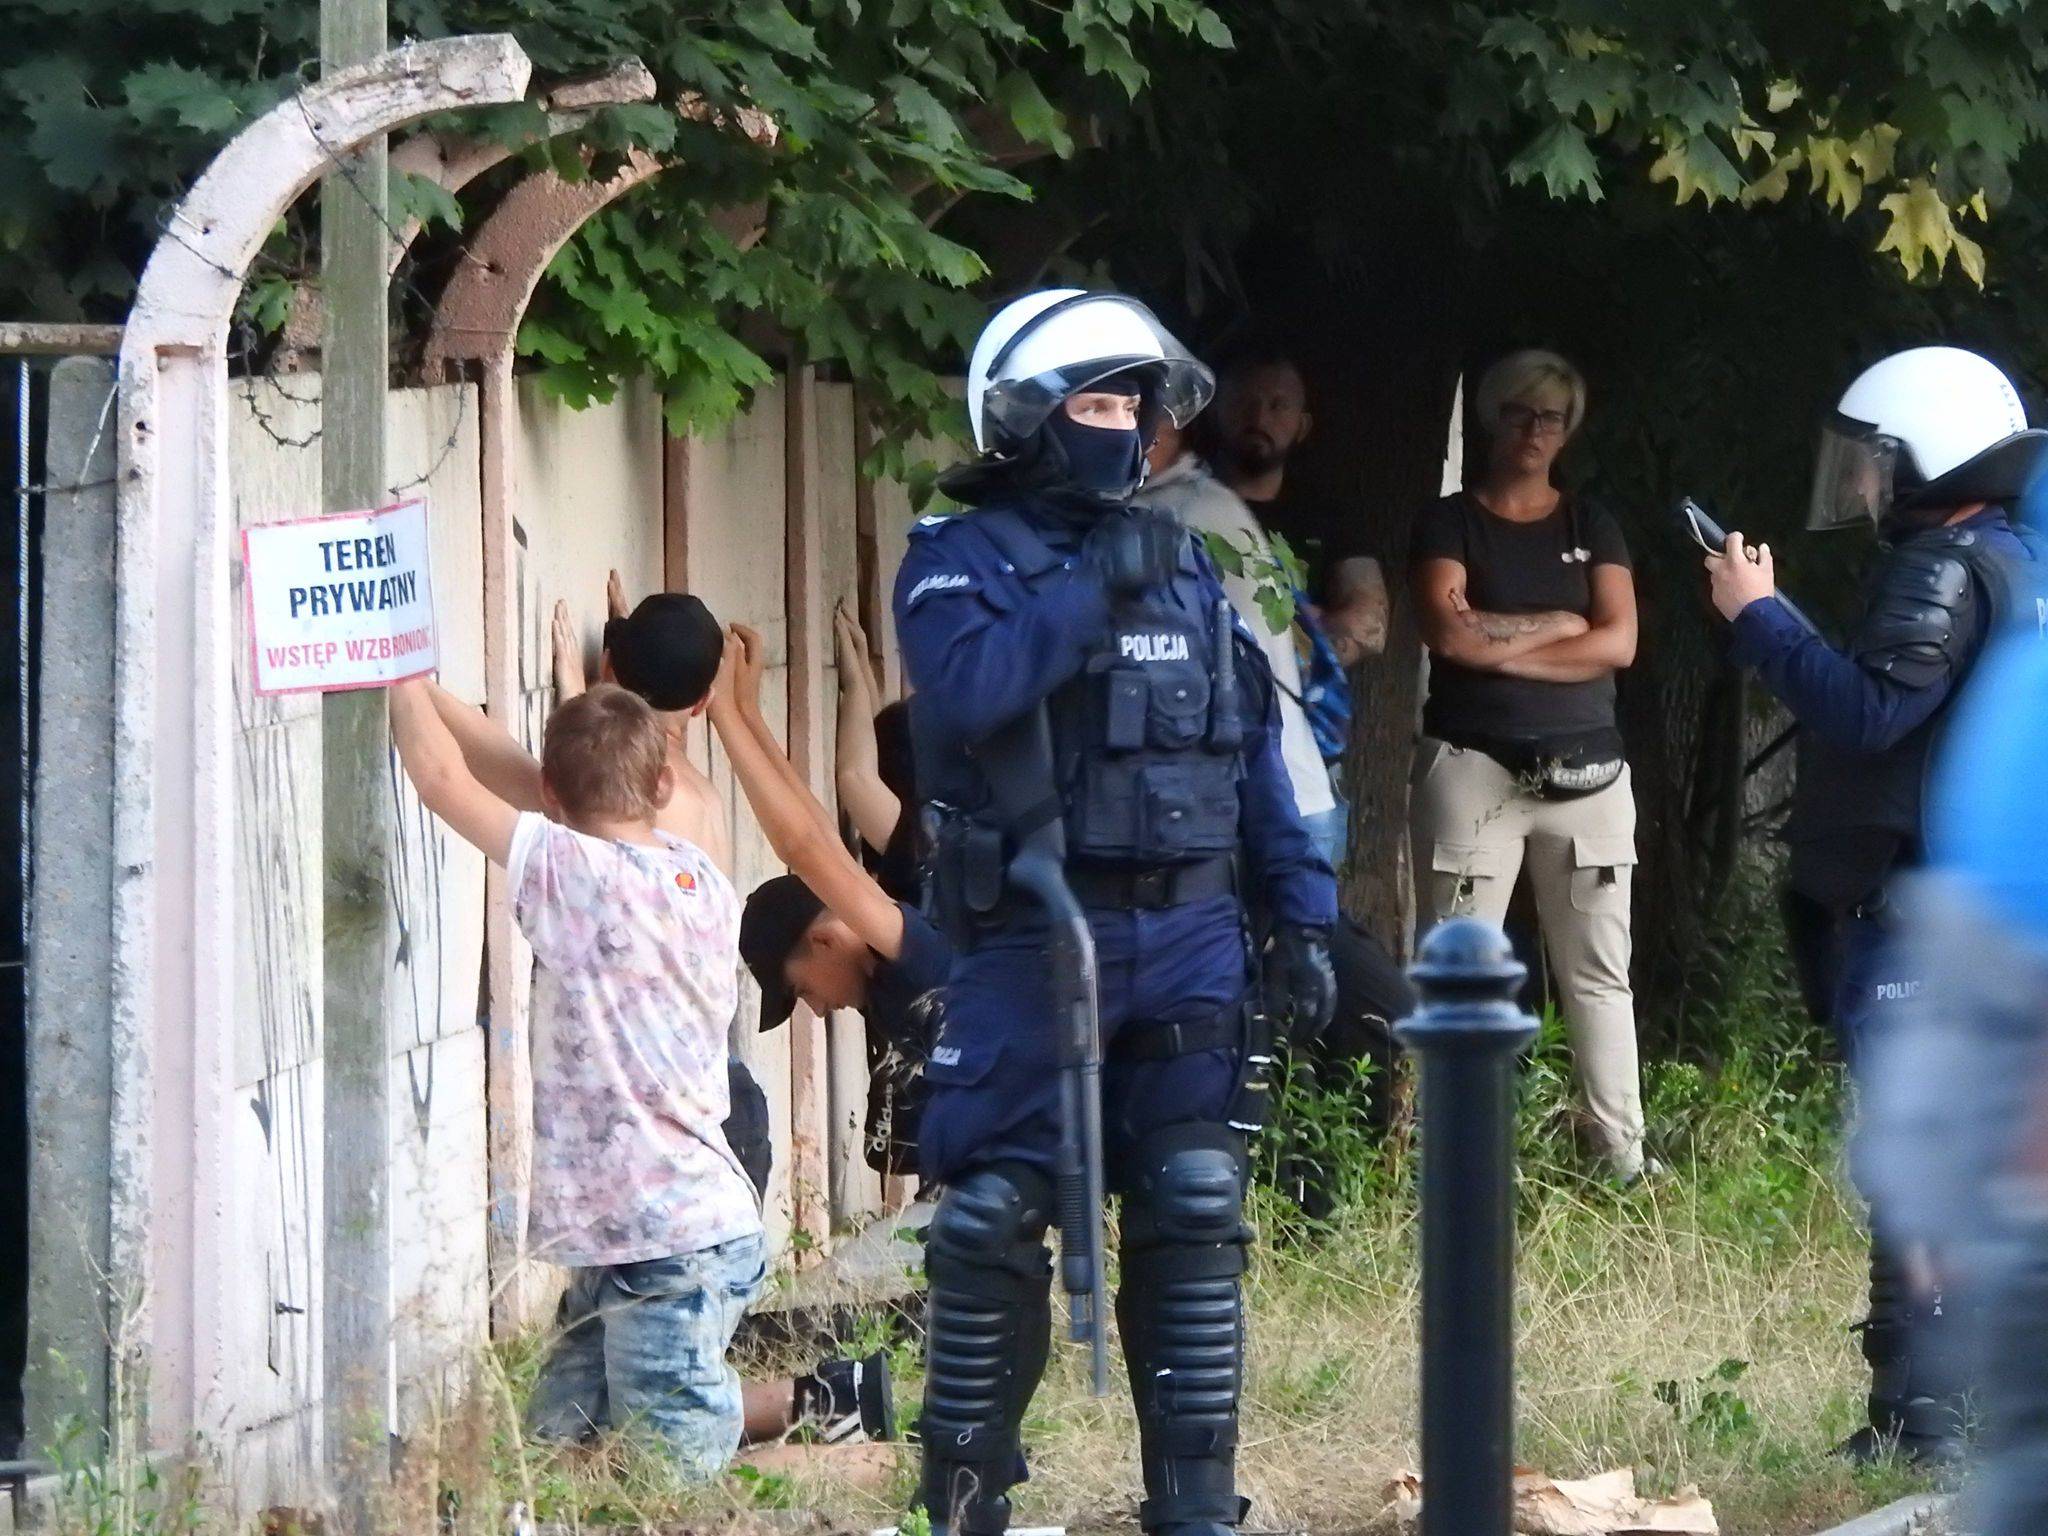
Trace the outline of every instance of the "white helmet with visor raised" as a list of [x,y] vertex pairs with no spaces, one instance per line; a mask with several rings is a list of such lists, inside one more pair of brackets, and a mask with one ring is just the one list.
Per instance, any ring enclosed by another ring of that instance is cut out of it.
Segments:
[[1013,301],[995,315],[981,333],[969,363],[966,402],[976,447],[985,454],[1025,445],[1068,397],[1116,373],[1136,372],[1147,386],[1145,408],[1184,426],[1212,399],[1215,377],[1140,302],[1114,293],[1067,288],[1038,291]]

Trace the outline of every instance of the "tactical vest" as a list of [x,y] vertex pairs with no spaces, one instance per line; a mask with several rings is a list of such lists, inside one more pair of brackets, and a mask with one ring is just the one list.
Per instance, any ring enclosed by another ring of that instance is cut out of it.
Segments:
[[[1949,527],[1918,535],[1891,556],[1922,560],[1932,573],[1941,562],[1961,565],[1969,588],[1957,593],[1926,592],[1924,623],[1972,619],[1975,635],[1954,637],[1954,643],[1969,645],[1950,690],[1932,717],[1880,753],[1858,752],[1802,731],[1793,806],[1784,834],[1791,847],[1791,882],[1804,896],[1841,910],[1874,899],[1893,870],[1919,862],[1922,853],[1924,788],[1952,708],[1984,643],[2009,623],[2034,622],[2035,593],[2048,551],[2029,531],[2020,534],[2035,556],[2031,564],[2011,558],[1973,530]],[[1888,663],[1899,646],[1899,614],[1874,610],[1866,616],[1849,651],[1853,658],[1883,676],[1895,670]]]
[[[1221,595],[1205,622],[1161,593],[1115,605],[1110,626],[1088,654],[1081,672],[1050,699],[1054,746],[1066,816],[1068,857],[1160,865],[1232,852],[1237,848],[1245,705],[1237,672],[1238,649],[1233,612]],[[1193,582],[1196,568],[1189,562],[1182,580]]]
[[[1017,829],[1003,825],[995,802],[1036,805],[1063,819],[1069,863],[1153,866],[1196,863],[1233,854],[1239,845],[1240,785],[1247,728],[1264,704],[1254,685],[1263,658],[1239,629],[1220,588],[1201,581],[1201,567],[1190,541],[1173,587],[1117,604],[1100,639],[1088,647],[1082,668],[1045,702],[1053,741],[1052,783],[1006,787],[998,797],[973,752],[936,738],[913,703],[913,737],[930,849],[929,892],[934,916],[957,944],[1003,905],[1002,874]],[[1048,578],[1082,556],[1055,551],[1027,513],[1008,507],[989,507],[970,514],[1026,585]],[[1217,607],[1205,615],[1173,598],[1208,587]]]

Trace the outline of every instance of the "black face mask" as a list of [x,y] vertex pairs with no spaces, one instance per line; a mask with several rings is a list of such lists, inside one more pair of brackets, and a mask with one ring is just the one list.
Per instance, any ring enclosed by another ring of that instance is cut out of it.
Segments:
[[1066,482],[1080,490],[1107,497],[1124,497],[1139,483],[1143,470],[1144,444],[1137,428],[1102,428],[1084,425],[1060,410],[1056,411],[1046,422],[1047,430],[1063,451],[1067,464]]

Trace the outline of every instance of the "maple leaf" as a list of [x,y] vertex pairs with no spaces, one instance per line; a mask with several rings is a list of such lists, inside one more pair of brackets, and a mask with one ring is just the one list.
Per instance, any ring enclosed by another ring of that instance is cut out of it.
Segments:
[[1745,187],[1741,195],[1741,201],[1744,206],[1754,206],[1761,203],[1777,203],[1789,193],[1791,173],[1805,162],[1802,151],[1794,150],[1774,160],[1767,170]]
[[1903,189],[1880,200],[1879,207],[1890,216],[1891,223],[1877,250],[1894,252],[1910,278],[1917,278],[1923,266],[1931,261],[1937,274],[1943,271],[1953,250],[1966,275],[1982,287],[1986,261],[1981,245],[1955,230],[1952,213],[1929,179],[1915,178]]
[[1868,129],[1849,146],[1849,158],[1866,182],[1879,181],[1890,175],[1894,164],[1896,146],[1901,136],[1901,129],[1888,123],[1878,123]]
[[1809,138],[1804,151],[1814,191],[1823,192],[1829,205],[1844,217],[1853,212],[1860,203],[1865,183],[1854,164],[1852,146],[1841,137],[1816,135]]
[[1761,153],[1768,159],[1775,150],[1777,134],[1763,129],[1745,113],[1739,126],[1731,131],[1731,139],[1741,160],[1747,161],[1753,151]]
[[1672,181],[1676,187],[1676,200],[1681,206],[1698,194],[1710,207],[1719,200],[1740,197],[1744,184],[1740,173],[1719,147],[1706,137],[1689,137],[1669,144],[1664,154],[1650,167],[1649,176],[1653,183]]
[[1579,192],[1597,203],[1604,195],[1597,166],[1583,132],[1571,123],[1556,122],[1516,156],[1506,169],[1510,182],[1519,185],[1540,175],[1551,197],[1562,200]]

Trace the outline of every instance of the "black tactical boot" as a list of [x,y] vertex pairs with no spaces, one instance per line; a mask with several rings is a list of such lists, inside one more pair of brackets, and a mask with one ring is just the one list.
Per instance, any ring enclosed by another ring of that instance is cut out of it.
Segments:
[[1958,1461],[1966,1454],[1970,1415],[1961,1331],[1943,1294],[1916,1301],[1887,1244],[1872,1244],[1870,1313],[1862,1327],[1862,1351],[1873,1372],[1867,1423],[1838,1448],[1838,1454],[1863,1464],[1893,1456],[1918,1464],[1941,1465]]

